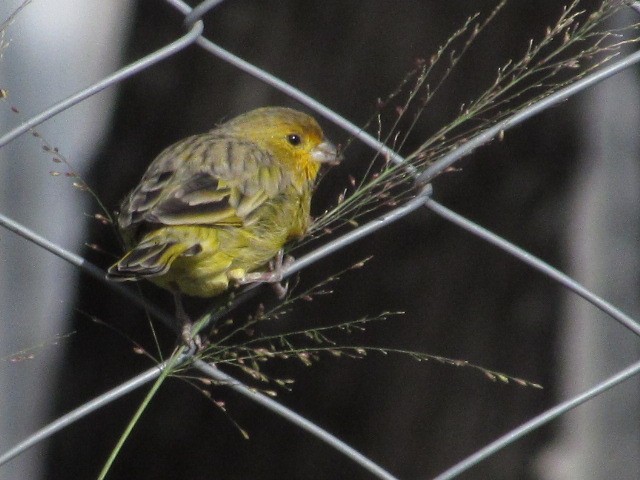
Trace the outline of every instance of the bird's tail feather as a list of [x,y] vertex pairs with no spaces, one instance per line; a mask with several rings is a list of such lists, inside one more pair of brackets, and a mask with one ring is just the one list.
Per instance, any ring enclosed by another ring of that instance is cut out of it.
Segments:
[[181,256],[189,256],[198,253],[201,248],[199,244],[191,245],[176,240],[166,239],[162,242],[158,242],[155,236],[153,238],[145,239],[125,255],[116,263],[109,268],[107,274],[108,279],[116,281],[124,281],[161,276],[167,273],[175,259]]

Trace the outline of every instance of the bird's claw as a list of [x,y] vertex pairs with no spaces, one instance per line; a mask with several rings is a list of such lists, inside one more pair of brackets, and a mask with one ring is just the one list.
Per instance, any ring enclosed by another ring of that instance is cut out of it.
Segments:
[[175,314],[176,320],[180,329],[180,336],[184,345],[194,352],[199,351],[203,349],[203,343],[199,334],[193,335],[191,331],[193,326],[193,322],[183,307],[181,294],[176,290],[173,292],[176,310]]
[[191,330],[193,325],[191,321],[187,323],[183,323],[182,328],[181,334],[181,338],[184,344],[185,345],[195,352],[201,351],[205,347],[199,334],[192,336]]
[[284,255],[281,249],[273,260],[269,261],[269,271],[265,272],[257,272],[247,273],[236,281],[238,285],[243,285],[253,283],[269,283],[280,300],[284,297],[288,290],[288,281],[282,283],[284,271],[292,265],[294,261],[293,257],[289,255]]

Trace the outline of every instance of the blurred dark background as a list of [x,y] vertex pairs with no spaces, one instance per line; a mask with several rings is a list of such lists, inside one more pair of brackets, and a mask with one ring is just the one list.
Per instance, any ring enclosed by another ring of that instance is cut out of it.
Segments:
[[[424,210],[339,252],[301,274],[302,285],[310,285],[364,257],[374,256],[365,268],[348,273],[333,288],[335,293],[299,305],[282,321],[282,329],[332,324],[385,311],[406,312],[346,339],[351,343],[401,348],[461,359],[543,384],[544,391],[493,382],[474,370],[416,361],[408,357],[371,355],[362,360],[326,358],[312,366],[275,362],[266,368],[271,374],[296,378],[291,392],[281,391],[277,400],[324,427],[402,479],[429,478],[558,402],[556,345],[564,291],[547,278],[491,246]],[[227,1],[205,17],[206,37],[305,92],[360,126],[375,112],[376,99],[391,93],[418,58],[428,58],[474,12],[490,13],[495,1],[323,1]],[[212,389],[215,400],[224,400],[229,416],[251,435],[244,440],[235,425],[200,392],[181,380],[167,381],[143,416],[118,458],[109,478],[268,479],[364,479],[372,476],[313,437],[223,387]],[[534,118],[460,162],[458,171],[440,176],[434,183],[435,199],[560,268],[566,269],[565,224],[571,215],[569,200],[572,180],[581,167],[579,136],[582,96]],[[114,210],[158,152],[181,137],[208,130],[220,121],[261,105],[282,105],[305,109],[290,98],[194,46],[120,84],[117,94],[116,108],[106,141],[87,178],[105,204]],[[406,153],[456,116],[460,102],[469,101],[490,85],[499,66],[522,55],[530,38],[539,39],[561,13],[562,1],[512,2],[476,41],[408,139]],[[72,324],[77,333],[68,344],[57,395],[53,399],[55,417],[153,365],[146,357],[134,354],[129,340],[77,313]],[[145,393],[140,390],[55,435],[48,452],[46,479],[94,478]],[[155,352],[145,314],[93,279],[82,277],[77,290],[76,305]],[[183,35],[180,15],[162,1],[137,2],[124,56],[127,64]],[[510,445],[460,478],[537,479],[536,457],[556,432],[553,424]],[[354,141],[343,164],[326,176],[313,202],[318,213],[372,160],[372,152]],[[110,228],[90,221],[88,241],[116,253],[120,248]],[[145,296],[171,310],[170,295],[150,285],[141,286]],[[316,114],[328,137],[344,145],[349,136]],[[105,268],[113,261],[110,256],[87,249],[82,254]],[[161,325],[156,326],[165,347],[171,347],[173,334]],[[272,305],[274,295],[266,288],[260,300]]]
[[[361,361],[329,358],[313,367],[287,366],[286,371],[297,380],[291,393],[281,392],[278,400],[330,431],[402,478],[428,478],[554,403],[553,348],[559,296],[557,286],[518,262],[423,210],[385,230],[338,253],[302,275],[304,281],[318,280],[368,255],[375,257],[366,268],[352,273],[334,286],[335,293],[291,313],[282,327],[331,324],[388,310],[407,312],[350,340],[355,343],[392,346],[459,358],[539,382],[547,387],[543,391],[493,383],[472,370],[416,362],[410,358],[375,356]],[[419,58],[428,57],[475,11],[488,12],[496,2],[435,1],[391,2],[271,2],[239,1],[225,3],[205,18],[206,37],[304,91],[357,124],[364,124],[374,112],[376,98],[389,94]],[[222,387],[213,391],[216,398],[225,401],[230,416],[249,432],[251,440],[245,441],[232,423],[197,390],[174,379],[160,391],[117,460],[111,478],[370,478],[369,474],[306,433]],[[300,106],[281,93],[194,47],[122,83],[110,137],[94,166],[90,181],[106,204],[115,208],[160,149],[185,136],[207,130],[221,120],[262,105]],[[443,176],[434,185],[436,199],[556,265],[562,265],[559,241],[562,211],[557,208],[576,164],[572,109],[564,108],[547,113],[508,134],[505,142],[485,148],[462,162],[460,172]],[[412,137],[414,144],[456,115],[458,105],[489,85],[499,65],[521,54],[530,36],[541,35],[561,10],[557,1],[513,3],[476,43]],[[133,354],[130,343],[79,316],[57,403],[62,412],[149,366],[147,359]],[[89,478],[109,452],[142,396],[138,392],[61,433],[52,448],[49,478]],[[161,2],[139,2],[125,58],[132,62],[183,34],[179,15]],[[89,278],[79,288],[78,305],[153,349],[144,314]],[[470,478],[534,478],[529,462],[550,431],[544,428],[476,467]],[[372,151],[354,145],[344,165],[325,180],[347,186],[347,175],[371,161]],[[91,239],[113,252],[119,249],[107,228],[93,224]],[[328,137],[343,144],[348,136],[322,119]],[[144,293],[171,308],[167,293],[145,286]],[[112,260],[87,252],[91,259],[106,267]],[[316,197],[317,206],[333,199]]]

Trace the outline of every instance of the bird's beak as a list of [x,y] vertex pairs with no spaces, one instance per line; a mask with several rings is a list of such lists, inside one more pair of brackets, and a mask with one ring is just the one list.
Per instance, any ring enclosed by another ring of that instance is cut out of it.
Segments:
[[337,165],[342,160],[342,156],[338,154],[337,149],[334,144],[328,141],[324,141],[311,150],[311,154],[312,158],[316,161],[320,163],[325,163],[329,165]]

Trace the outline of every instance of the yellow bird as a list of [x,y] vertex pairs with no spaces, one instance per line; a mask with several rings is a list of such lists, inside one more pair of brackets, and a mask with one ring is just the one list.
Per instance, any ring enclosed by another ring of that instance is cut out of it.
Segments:
[[202,297],[213,297],[225,291],[231,282],[239,284],[261,281],[278,281],[278,272],[267,272],[267,264],[280,253],[286,242],[304,235],[310,223],[310,202],[317,174],[323,164],[336,164],[339,160],[335,146],[326,140],[318,123],[310,116],[290,108],[267,107],[254,110],[234,118],[207,133],[191,136],[168,147],[152,162],[138,185],[123,201],[118,217],[118,226],[128,251],[119,261],[109,268],[107,277],[116,281],[148,279],[175,294],[178,318],[189,325],[180,300],[180,294]]

